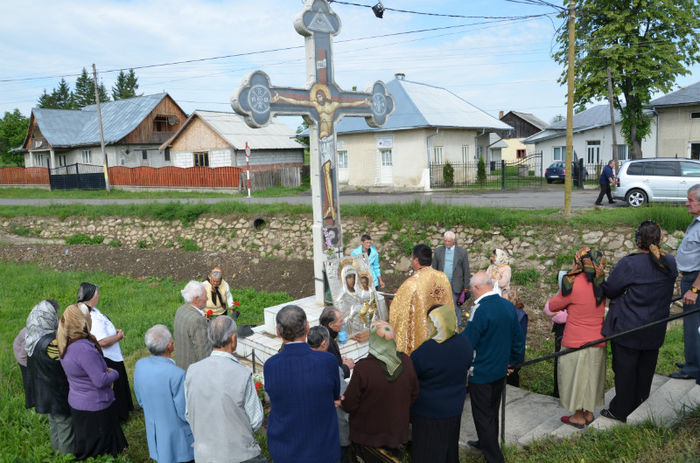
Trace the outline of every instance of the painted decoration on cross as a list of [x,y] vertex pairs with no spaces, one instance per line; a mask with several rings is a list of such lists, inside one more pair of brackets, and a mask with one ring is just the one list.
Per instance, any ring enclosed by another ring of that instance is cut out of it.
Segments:
[[[307,88],[272,87],[269,76],[261,71],[255,71],[243,79],[242,84],[231,98],[231,105],[236,112],[244,116],[248,125],[255,128],[265,126],[274,115],[301,115],[309,125],[311,152],[312,195],[321,199],[313,202],[314,212],[314,241],[316,292],[318,298],[323,292],[323,262],[329,255],[342,256],[342,232],[338,199],[336,136],[334,127],[343,116],[363,116],[371,127],[382,126],[394,109],[394,101],[382,82],[378,81],[369,86],[366,92],[344,91],[334,82],[331,37],[339,33],[341,25],[339,17],[331,10],[326,0],[307,0],[302,11],[295,18],[294,25],[297,32],[305,37],[307,58]],[[326,244],[330,236],[331,245]]]

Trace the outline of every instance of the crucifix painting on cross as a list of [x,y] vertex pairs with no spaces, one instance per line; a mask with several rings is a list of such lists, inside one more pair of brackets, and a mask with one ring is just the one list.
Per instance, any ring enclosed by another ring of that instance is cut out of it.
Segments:
[[294,24],[296,31],[305,37],[307,60],[307,88],[273,87],[269,78],[263,71],[253,72],[246,77],[231,99],[231,105],[236,112],[244,116],[247,124],[253,127],[263,127],[276,115],[301,115],[309,125],[312,201],[314,222],[313,229],[315,286],[317,299],[323,301],[323,262],[330,256],[341,257],[343,244],[338,199],[336,136],[335,129],[338,121],[345,116],[364,117],[371,127],[382,126],[394,109],[394,101],[381,80],[373,83],[366,92],[342,91],[333,80],[332,37],[340,31],[340,19],[329,7],[327,0],[307,0],[302,11],[295,18]]

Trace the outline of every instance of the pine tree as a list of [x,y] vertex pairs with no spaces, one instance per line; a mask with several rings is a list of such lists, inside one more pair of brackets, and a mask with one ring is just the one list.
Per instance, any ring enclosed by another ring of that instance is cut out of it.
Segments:
[[38,107],[48,109],[58,109],[55,102],[54,95],[53,91],[51,94],[47,93],[46,89],[44,89],[43,92],[38,101]]
[[[74,96],[75,98],[75,103],[77,108],[81,108],[86,106],[95,104],[96,102],[95,98],[94,79],[88,74],[86,69],[83,68],[80,76],[76,79]],[[100,99],[100,102],[110,101],[108,95],[103,83],[101,81],[98,87],[98,91]]]
[[115,101],[121,99],[131,98],[137,96],[136,90],[139,88],[138,79],[131,68],[127,74],[122,70],[117,77],[117,80],[115,84],[112,88],[112,96]]
[[477,183],[482,186],[484,186],[486,182],[487,179],[486,174],[486,169],[485,162],[483,157],[479,157],[478,163],[477,166]]
[[57,109],[75,109],[74,97],[67,82],[62,78],[57,88],[52,92],[51,96],[55,104]]

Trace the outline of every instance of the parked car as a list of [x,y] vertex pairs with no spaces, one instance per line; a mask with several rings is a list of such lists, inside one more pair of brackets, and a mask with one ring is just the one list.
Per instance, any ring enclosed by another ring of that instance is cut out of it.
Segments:
[[[564,161],[554,161],[545,171],[545,178],[547,182],[551,184],[554,180],[565,180],[565,165]],[[572,173],[574,176],[573,180],[575,185],[577,185],[577,177],[576,177],[578,166],[573,162],[572,169],[573,167]],[[588,177],[588,172],[584,165],[583,170],[583,181],[586,182]]]
[[614,198],[623,199],[632,207],[638,207],[651,202],[681,202],[686,200],[688,187],[700,182],[700,161],[688,159],[670,158],[646,158],[626,161],[621,167],[616,178],[616,187],[612,193]]

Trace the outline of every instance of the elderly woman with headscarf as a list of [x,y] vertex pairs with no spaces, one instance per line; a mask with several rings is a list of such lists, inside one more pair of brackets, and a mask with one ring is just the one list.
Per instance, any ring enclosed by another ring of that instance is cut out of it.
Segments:
[[[563,278],[561,291],[549,301],[549,311],[556,312],[566,309],[568,313],[567,321],[561,345],[566,348],[575,348],[601,337],[605,308],[605,297],[603,291],[605,259],[601,252],[586,247],[581,249],[575,254],[573,267]],[[558,357],[558,387],[562,406],[572,411],[575,415],[561,417],[561,421],[577,428],[583,428],[593,420],[593,411],[595,407],[604,403],[604,394],[606,363],[606,344],[602,343],[592,347]]]
[[486,272],[490,277],[494,284],[494,290],[500,294],[505,290],[509,290],[511,277],[510,257],[506,251],[497,248],[492,251],[490,258],[490,264]]
[[447,305],[430,307],[427,314],[431,337],[410,355],[420,384],[419,396],[411,408],[412,435],[411,462],[416,463],[459,463],[458,446],[461,416],[466,396],[466,380],[473,358],[473,350],[467,336],[456,336],[457,324],[456,312]]
[[411,404],[417,399],[419,389],[418,380],[411,360],[406,354],[397,352],[393,327],[384,321],[375,321],[370,328],[369,341],[369,353],[367,357],[358,361],[355,365],[354,371],[342,402],[343,409],[349,413],[350,438],[354,455],[366,463],[402,462],[403,454],[402,446],[409,440],[409,421]]
[[31,383],[32,402],[37,413],[48,415],[51,442],[53,450],[64,454],[73,453],[73,433],[70,407],[68,403],[69,386],[58,356],[58,347],[56,337],[58,325],[58,303],[53,300],[44,300],[35,306],[27,318],[25,344],[25,349],[27,356],[27,366]]
[[115,457],[128,445],[120,426],[119,418],[114,408],[114,395],[111,387],[120,374],[106,365],[101,348],[94,336],[90,334],[91,322],[90,314],[85,306],[75,304],[66,308],[60,320],[57,335],[58,352],[69,383],[68,402],[70,406],[74,433],[74,453],[77,459],[81,460],[104,454],[110,454]]
[[122,329],[117,329],[108,317],[101,313],[97,306],[99,299],[99,289],[96,285],[84,282],[80,285],[77,295],[77,302],[84,304],[89,308],[92,323],[91,334],[96,338],[101,347],[107,366],[119,373],[119,379],[114,383],[115,408],[120,420],[127,421],[130,412],[134,409],[130,386],[121,351],[119,341],[125,337]]
[[[611,299],[608,314],[603,327],[603,334],[607,336],[630,330],[668,317],[677,273],[677,269],[674,257],[660,249],[661,229],[655,221],[643,221],[634,236],[638,251],[622,258],[611,271],[608,279],[603,285],[604,294]],[[624,422],[629,414],[648,398],[657,361],[659,349],[664,343],[666,324],[661,324],[616,339],[611,341],[612,364],[615,375],[615,397],[611,400],[609,408],[601,410],[601,415]]]

